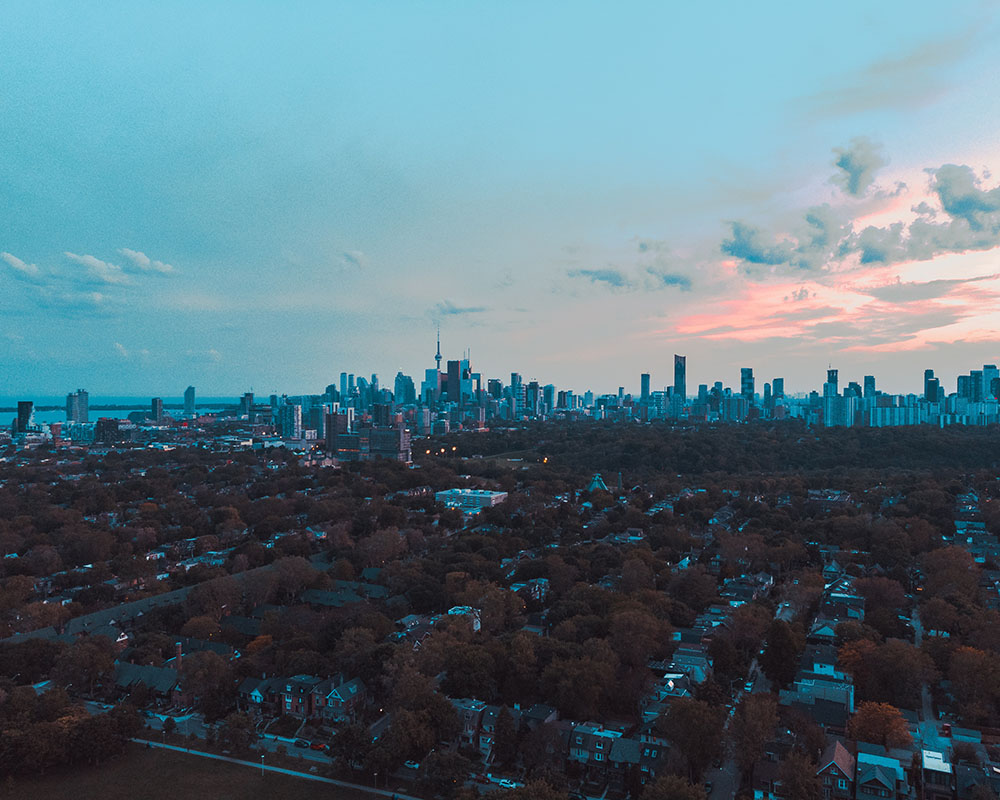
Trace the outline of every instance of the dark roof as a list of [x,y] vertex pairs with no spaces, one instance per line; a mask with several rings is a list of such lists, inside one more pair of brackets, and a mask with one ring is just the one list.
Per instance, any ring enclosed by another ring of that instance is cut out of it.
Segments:
[[123,688],[130,688],[141,683],[151,690],[159,694],[166,694],[173,690],[180,679],[177,670],[164,667],[159,667],[118,662],[115,666],[115,684]]

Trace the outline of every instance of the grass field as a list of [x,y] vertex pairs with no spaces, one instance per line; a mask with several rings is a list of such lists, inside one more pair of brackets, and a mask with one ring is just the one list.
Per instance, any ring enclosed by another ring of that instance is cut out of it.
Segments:
[[125,755],[96,768],[81,768],[37,778],[17,778],[12,787],[0,781],[0,797],[22,800],[168,800],[195,798],[222,800],[364,800],[372,800],[372,795],[285,775],[267,773],[262,777],[259,770],[200,757],[159,749],[147,749],[139,745],[131,745]]

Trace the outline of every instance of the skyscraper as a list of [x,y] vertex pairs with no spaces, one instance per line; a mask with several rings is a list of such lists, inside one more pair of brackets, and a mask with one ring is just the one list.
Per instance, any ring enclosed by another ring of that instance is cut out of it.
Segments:
[[644,405],[648,404],[650,397],[650,373],[643,373],[640,375],[641,393],[641,403]]
[[195,386],[188,386],[184,393],[184,414],[187,416],[194,416],[195,412]]
[[89,414],[89,397],[87,392],[79,388],[76,392],[72,392],[67,395],[66,408],[66,412],[67,422],[76,423],[87,423]]
[[162,398],[154,397],[151,401],[151,413],[153,421],[158,423],[162,421],[164,416]]
[[839,393],[839,374],[837,369],[827,369],[827,380],[824,386],[824,396],[837,396]]
[[240,400],[239,413],[240,417],[245,416],[252,422],[253,413],[254,397],[253,392],[246,392]]
[[17,417],[15,423],[16,428],[15,432],[26,432],[33,423],[33,401],[18,401],[17,406]]
[[741,395],[747,400],[748,404],[752,406],[754,401],[755,389],[754,377],[752,368],[745,367],[741,369]]
[[686,356],[678,355],[674,354],[674,396],[680,398],[682,402],[686,399]]
[[875,398],[877,393],[876,388],[876,383],[875,376],[871,375],[866,375],[863,379],[863,398]]
[[775,400],[780,397],[784,398],[784,379],[776,377],[772,381],[772,396]]
[[278,424],[279,432],[282,438],[291,439],[300,439],[302,435],[302,409],[301,405],[284,403],[278,407]]
[[348,384],[347,380],[348,374],[345,372],[340,372],[340,388],[339,390],[340,394],[340,398],[342,402],[347,398],[348,394]]
[[935,379],[934,369],[924,369],[924,397],[926,401],[933,402],[936,400],[936,393],[932,394],[931,382]]

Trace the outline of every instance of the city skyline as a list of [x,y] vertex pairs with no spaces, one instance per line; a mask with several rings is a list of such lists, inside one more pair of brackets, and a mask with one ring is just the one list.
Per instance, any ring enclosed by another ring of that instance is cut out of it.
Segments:
[[842,5],[833,24],[815,10],[744,7],[685,9],[636,2],[610,8],[599,4],[486,6],[298,4],[299,14],[260,6],[238,14],[219,3],[94,9],[14,2],[5,6],[0,184],[5,229],[0,232],[0,354],[5,364],[3,394],[63,394],[80,385],[97,394],[156,394],[176,381],[218,396],[252,385],[263,391],[315,392],[343,369],[420,377],[438,324],[449,352],[470,350],[485,375],[521,374],[558,385],[608,391],[648,371],[654,388],[672,384],[671,354],[688,355],[687,389],[723,377],[731,386],[747,363],[761,376],[784,376],[790,391],[819,384],[827,363],[856,378],[873,373],[888,392],[918,391],[924,367],[953,387],[959,371],[1000,360],[1000,198],[994,93],[998,24],[986,5],[970,2],[942,11],[899,3]]

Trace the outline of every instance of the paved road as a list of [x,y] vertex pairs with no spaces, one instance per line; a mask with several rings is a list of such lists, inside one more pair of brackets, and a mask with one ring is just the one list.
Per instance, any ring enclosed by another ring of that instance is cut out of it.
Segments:
[[149,746],[217,760],[249,767],[255,769],[273,772],[310,780],[370,794],[375,796],[393,798],[400,800],[424,800],[417,797],[394,791],[379,789],[303,772],[283,768],[201,751],[193,750],[178,746],[164,744],[150,740],[135,738],[134,742]]

